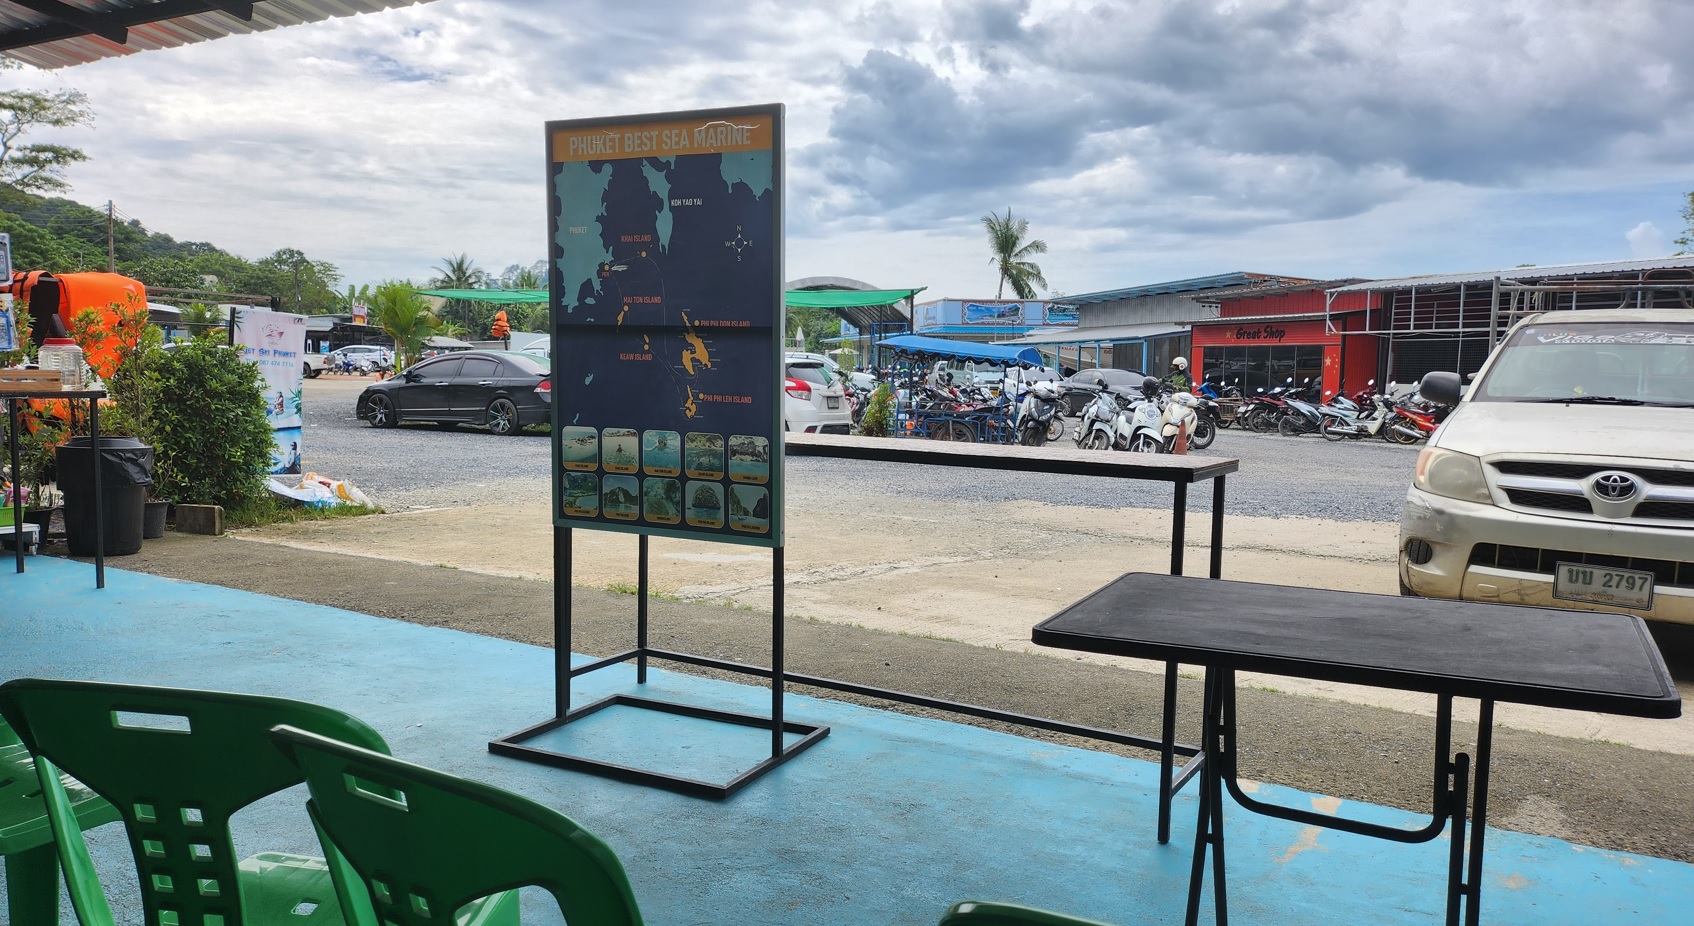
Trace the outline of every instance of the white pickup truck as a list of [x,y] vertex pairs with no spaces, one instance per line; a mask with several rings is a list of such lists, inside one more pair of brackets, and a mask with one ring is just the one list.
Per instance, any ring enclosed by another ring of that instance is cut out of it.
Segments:
[[1467,388],[1455,373],[1431,373],[1421,383],[1424,398],[1457,406],[1421,453],[1404,507],[1398,553],[1402,594],[1576,609],[1624,611],[1657,621],[1694,625],[1694,310],[1619,310],[1551,311],[1516,323]]

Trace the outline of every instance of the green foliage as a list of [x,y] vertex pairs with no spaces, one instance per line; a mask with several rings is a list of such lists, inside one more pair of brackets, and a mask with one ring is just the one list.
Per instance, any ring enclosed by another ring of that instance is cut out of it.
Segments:
[[1029,259],[1035,255],[1048,252],[1045,240],[1024,241],[1030,227],[1027,219],[1014,219],[1009,207],[1005,217],[992,213],[981,217],[988,234],[991,253],[990,263],[998,268],[999,284],[996,298],[1003,298],[1005,286],[1009,283],[1017,296],[1022,299],[1035,299],[1037,286],[1044,289],[1048,286],[1039,265]]
[[[438,274],[428,282],[431,289],[455,289],[462,290],[486,288],[490,281],[490,275],[464,253],[442,259],[442,265],[436,268]],[[494,311],[493,304],[449,299],[443,308],[441,320],[451,322],[465,332],[486,331]]]
[[525,304],[514,306],[511,312],[511,320],[514,330],[528,332],[547,332],[550,321],[549,308],[546,304]]
[[538,290],[546,288],[546,283],[541,274],[532,268],[520,269],[513,279],[512,288],[520,290]]
[[407,282],[389,281],[378,285],[370,298],[371,320],[393,338],[396,346],[396,369],[403,369],[420,359],[423,341],[442,330],[442,322],[431,311],[427,302]]
[[1679,248],[1676,255],[1685,255],[1694,253],[1694,192],[1690,192],[1680,214],[1686,224],[1685,228],[1681,236],[1673,240],[1673,244]]
[[859,433],[865,436],[888,437],[893,421],[894,408],[892,388],[886,383],[878,383],[867,402],[866,408],[859,427]]
[[785,336],[787,344],[792,345],[796,334],[803,329],[805,333],[804,351],[821,352],[823,348],[822,338],[839,336],[841,323],[841,317],[829,309],[810,307],[791,307],[786,308]]
[[[50,143],[24,143],[22,138],[37,129],[93,125],[94,113],[84,92],[72,89],[47,91],[13,89],[0,91],[0,182],[24,192],[54,192],[69,189],[62,172],[70,165],[87,160],[87,155],[79,149]],[[18,62],[0,58],[0,71],[18,68]]]
[[180,503],[217,504],[231,509],[262,495],[273,442],[256,365],[243,361],[236,350],[197,340],[162,355],[156,366],[157,392],[152,416],[151,441],[155,450],[155,493]]

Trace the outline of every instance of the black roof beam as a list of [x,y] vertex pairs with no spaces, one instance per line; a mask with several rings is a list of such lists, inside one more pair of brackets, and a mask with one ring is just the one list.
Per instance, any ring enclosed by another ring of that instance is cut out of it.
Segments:
[[52,18],[55,22],[0,35],[0,52],[89,35],[95,35],[121,45],[127,43],[127,28],[209,12],[220,12],[245,22],[251,21],[256,3],[239,0],[168,0],[100,13],[93,13],[72,8],[54,0],[6,0]]

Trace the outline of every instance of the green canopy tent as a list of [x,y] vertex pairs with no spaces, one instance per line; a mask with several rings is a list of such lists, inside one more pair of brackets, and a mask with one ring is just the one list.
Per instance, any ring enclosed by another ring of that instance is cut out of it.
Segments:
[[547,290],[459,290],[443,289],[441,290],[418,290],[420,295],[450,299],[477,302],[517,304],[545,304],[548,300]]

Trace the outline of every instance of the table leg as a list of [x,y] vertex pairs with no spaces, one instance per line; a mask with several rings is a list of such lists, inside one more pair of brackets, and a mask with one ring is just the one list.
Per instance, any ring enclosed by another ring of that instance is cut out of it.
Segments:
[[1449,836],[1449,863],[1446,920],[1446,926],[1460,926],[1463,899],[1466,895],[1464,880],[1465,845],[1470,759],[1466,754],[1460,752],[1452,761],[1449,785],[1449,810],[1451,825]]
[[1491,759],[1491,737],[1494,701],[1484,699],[1480,704],[1475,761],[1470,842],[1468,863],[1466,921],[1467,926],[1475,926],[1479,923],[1490,763]]
[[[1169,843],[1170,833],[1173,777],[1178,663],[1166,662],[1161,735],[1161,752],[1157,830],[1157,842],[1162,845]],[[1200,761],[1199,755],[1189,761]]]
[[1221,579],[1224,527],[1225,487],[1225,476],[1216,476],[1213,482],[1213,490],[1210,559],[1210,578]]
[[1182,575],[1184,550],[1187,507],[1187,484],[1179,481],[1174,484],[1173,517],[1173,526],[1171,546],[1171,575]]
[[95,564],[97,589],[104,589],[104,517],[101,472],[103,463],[101,455],[98,414],[98,397],[89,397],[90,417],[90,443],[94,461],[93,478],[93,487],[95,522]]
[[[18,430],[20,423],[18,404],[22,399],[11,399],[6,401],[9,418],[8,443],[10,455],[10,471],[13,477],[14,493],[14,520],[12,537],[16,561],[16,572],[21,574],[25,571],[23,538],[23,525],[21,492],[17,490],[21,487],[18,442]],[[45,535],[39,539],[45,541]]]
[[[1196,823],[1195,842],[1185,923],[1189,926],[1197,926],[1200,900],[1203,889],[1207,848],[1211,850],[1213,875],[1215,919],[1217,926],[1228,926],[1223,817],[1221,763],[1207,760],[1200,770],[1199,808]],[[1223,754],[1222,739],[1228,726],[1233,724],[1233,711],[1229,705],[1233,692],[1233,671],[1206,668],[1205,701],[1201,747],[1208,759]]]

